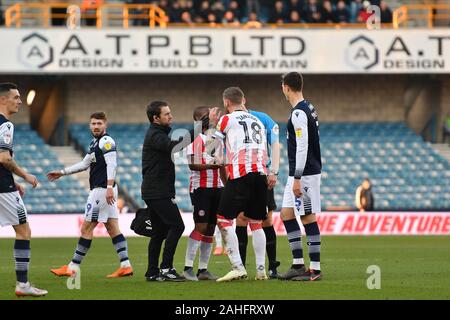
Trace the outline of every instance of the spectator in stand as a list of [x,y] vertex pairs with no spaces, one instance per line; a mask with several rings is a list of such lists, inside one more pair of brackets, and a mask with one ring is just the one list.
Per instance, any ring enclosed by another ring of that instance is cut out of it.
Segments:
[[207,21],[209,25],[209,26],[214,27],[215,27],[218,22],[218,20],[216,16],[213,12],[211,12],[208,14]]
[[182,11],[180,3],[178,1],[174,1],[171,6],[170,12],[169,13],[170,21],[176,23],[180,23],[181,21],[181,15],[183,11]]
[[238,2],[234,0],[233,0],[229,3],[228,10],[233,12],[234,16],[240,21],[242,21],[243,18],[241,10]]
[[323,23],[334,23],[333,16],[333,11],[331,3],[329,0],[324,0],[322,6],[322,11],[321,16],[322,14],[321,21]]
[[[274,2],[279,1],[277,0],[259,0],[260,7],[260,11],[258,15],[260,19],[260,21],[264,22],[268,22],[273,11],[274,6]],[[284,12],[286,16],[286,18],[288,17],[287,8],[288,7],[284,6]],[[283,3],[287,0],[281,0]]]
[[353,0],[350,5],[351,5],[350,22],[353,23],[357,22],[358,17],[361,10],[363,6],[362,4],[362,0]]
[[209,1],[205,0],[201,2],[200,8],[199,12],[197,12],[198,15],[202,17],[205,21],[207,20],[209,13],[213,12],[212,11],[210,7],[210,5]]
[[305,10],[306,16],[305,14],[306,22],[311,23],[320,23],[322,19],[322,15],[321,13],[322,9],[317,0],[308,0],[308,2]]
[[260,28],[262,27],[262,23],[260,22],[257,14],[255,13],[257,12],[251,12],[249,15],[248,21],[246,23],[244,27],[248,29],[251,28]]
[[247,16],[250,12],[256,12],[256,13],[259,17],[261,12],[260,13],[261,8],[260,4],[260,0],[247,0],[246,7]]
[[296,10],[292,10],[290,14],[289,23],[294,23],[299,24],[297,23],[302,23],[305,22],[301,20],[301,18],[300,13]]
[[337,4],[336,9],[333,13],[333,19],[335,23],[349,23],[350,21],[350,13],[344,1],[343,0],[339,0]]
[[[224,5],[223,5],[221,1],[216,1],[212,6],[211,8],[217,19],[219,19],[219,21],[223,18],[225,11]],[[238,17],[236,16],[235,16],[236,18]]]
[[160,8],[166,12],[167,12],[171,9],[170,8],[169,0],[159,0],[158,2],[154,2],[154,4],[158,6]]
[[381,1],[380,3],[381,15],[381,23],[392,23],[392,18],[393,18],[391,9],[390,9],[385,1]]
[[361,185],[357,188],[355,196],[355,204],[358,209],[362,212],[369,211],[373,211],[374,209],[374,198],[371,186],[371,183],[369,179],[365,179]]
[[288,3],[288,8],[289,12],[293,11],[297,11],[299,13],[303,13],[304,7],[304,0],[290,0]]
[[205,23],[205,22],[204,18],[200,15],[196,13],[194,16],[193,21],[196,24],[201,24]]
[[370,2],[368,1],[364,1],[361,9],[359,12],[358,18],[357,21],[359,23],[366,23],[368,19],[373,13],[367,12],[367,8],[370,6]]
[[283,23],[288,22],[288,16],[287,16],[284,4],[281,0],[279,0],[275,2],[274,7],[271,11],[271,15],[268,22],[271,23]]
[[194,4],[192,0],[181,0],[184,1],[184,10],[188,10],[190,12],[191,16],[195,14]]
[[189,26],[194,25],[191,14],[189,10],[184,10],[181,15],[181,23],[189,25]]
[[241,23],[237,20],[232,11],[226,11],[222,20],[222,22],[224,25],[233,26],[239,26],[240,24]]

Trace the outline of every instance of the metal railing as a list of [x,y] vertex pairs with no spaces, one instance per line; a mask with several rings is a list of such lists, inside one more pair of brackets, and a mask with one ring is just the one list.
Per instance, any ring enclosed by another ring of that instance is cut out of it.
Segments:
[[111,22],[118,21],[123,28],[128,28],[130,25],[130,20],[145,22],[150,28],[161,27],[166,27],[167,23],[167,19],[164,10],[152,4],[104,4],[97,7],[79,5],[76,3],[18,3],[8,8],[5,12],[5,25],[8,27],[22,27],[24,20],[32,20],[35,26],[43,27],[47,28],[53,25],[53,21],[57,20],[64,21],[61,25],[65,25],[66,19],[70,16],[67,12],[67,8],[72,5],[77,5],[80,9],[80,20],[93,22],[92,25],[101,28],[105,26],[105,22]]
[[418,26],[424,26],[430,28],[441,25],[445,26],[446,21],[447,23],[446,27],[450,25],[450,4],[412,4],[410,5],[404,5],[394,10],[393,15],[393,27],[396,29],[402,27],[410,27],[412,23]]

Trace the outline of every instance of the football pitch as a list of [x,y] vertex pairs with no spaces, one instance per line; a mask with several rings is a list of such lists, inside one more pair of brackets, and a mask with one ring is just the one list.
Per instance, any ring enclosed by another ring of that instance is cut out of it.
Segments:
[[[426,236],[340,237],[323,237],[322,246],[322,269],[325,277],[319,282],[302,282],[271,280],[267,281],[254,281],[255,267],[250,238],[248,251],[247,268],[250,279],[225,283],[217,283],[209,281],[175,283],[167,282],[146,282],[144,276],[147,263],[147,238],[129,238],[129,254],[136,273],[132,277],[116,279],[106,279],[106,275],[114,271],[118,266],[118,259],[109,238],[94,239],[91,249],[83,262],[79,289],[68,290],[66,278],[59,278],[50,273],[49,268],[63,265],[70,261],[77,239],[33,239],[31,243],[32,253],[30,276],[31,282],[49,291],[48,296],[38,299],[61,299],[65,300],[78,299],[113,299],[196,300],[219,299],[241,300],[256,299],[276,300],[315,299],[450,299],[450,236]],[[12,256],[13,239],[0,239],[0,299],[16,299],[14,292],[15,281],[14,264]],[[278,256],[281,263],[280,271],[284,271],[290,266],[291,256],[286,237],[278,237]],[[224,275],[229,269],[230,264],[226,256],[212,256],[209,270],[220,276]],[[368,266],[379,266],[381,273],[381,288],[369,290],[367,286],[368,279],[372,274],[367,273]],[[184,257],[187,238],[182,238],[176,253],[175,266],[180,273],[183,269]]]

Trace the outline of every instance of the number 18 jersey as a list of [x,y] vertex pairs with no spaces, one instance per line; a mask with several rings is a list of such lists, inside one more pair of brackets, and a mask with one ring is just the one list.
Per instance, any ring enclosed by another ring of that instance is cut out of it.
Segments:
[[267,145],[265,127],[259,119],[246,111],[237,110],[229,114],[222,116],[217,125],[216,138],[225,139],[226,161],[229,172],[229,179],[236,179],[253,172],[257,172],[267,174],[266,168],[267,156]]

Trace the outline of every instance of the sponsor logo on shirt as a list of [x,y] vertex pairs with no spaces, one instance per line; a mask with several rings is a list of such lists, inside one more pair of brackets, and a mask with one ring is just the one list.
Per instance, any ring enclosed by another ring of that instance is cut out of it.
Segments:
[[109,151],[110,149],[111,151],[112,147],[111,143],[106,143],[104,146],[105,150]]
[[295,133],[297,138],[301,138],[302,136],[302,129],[298,129],[294,131],[296,132]]

